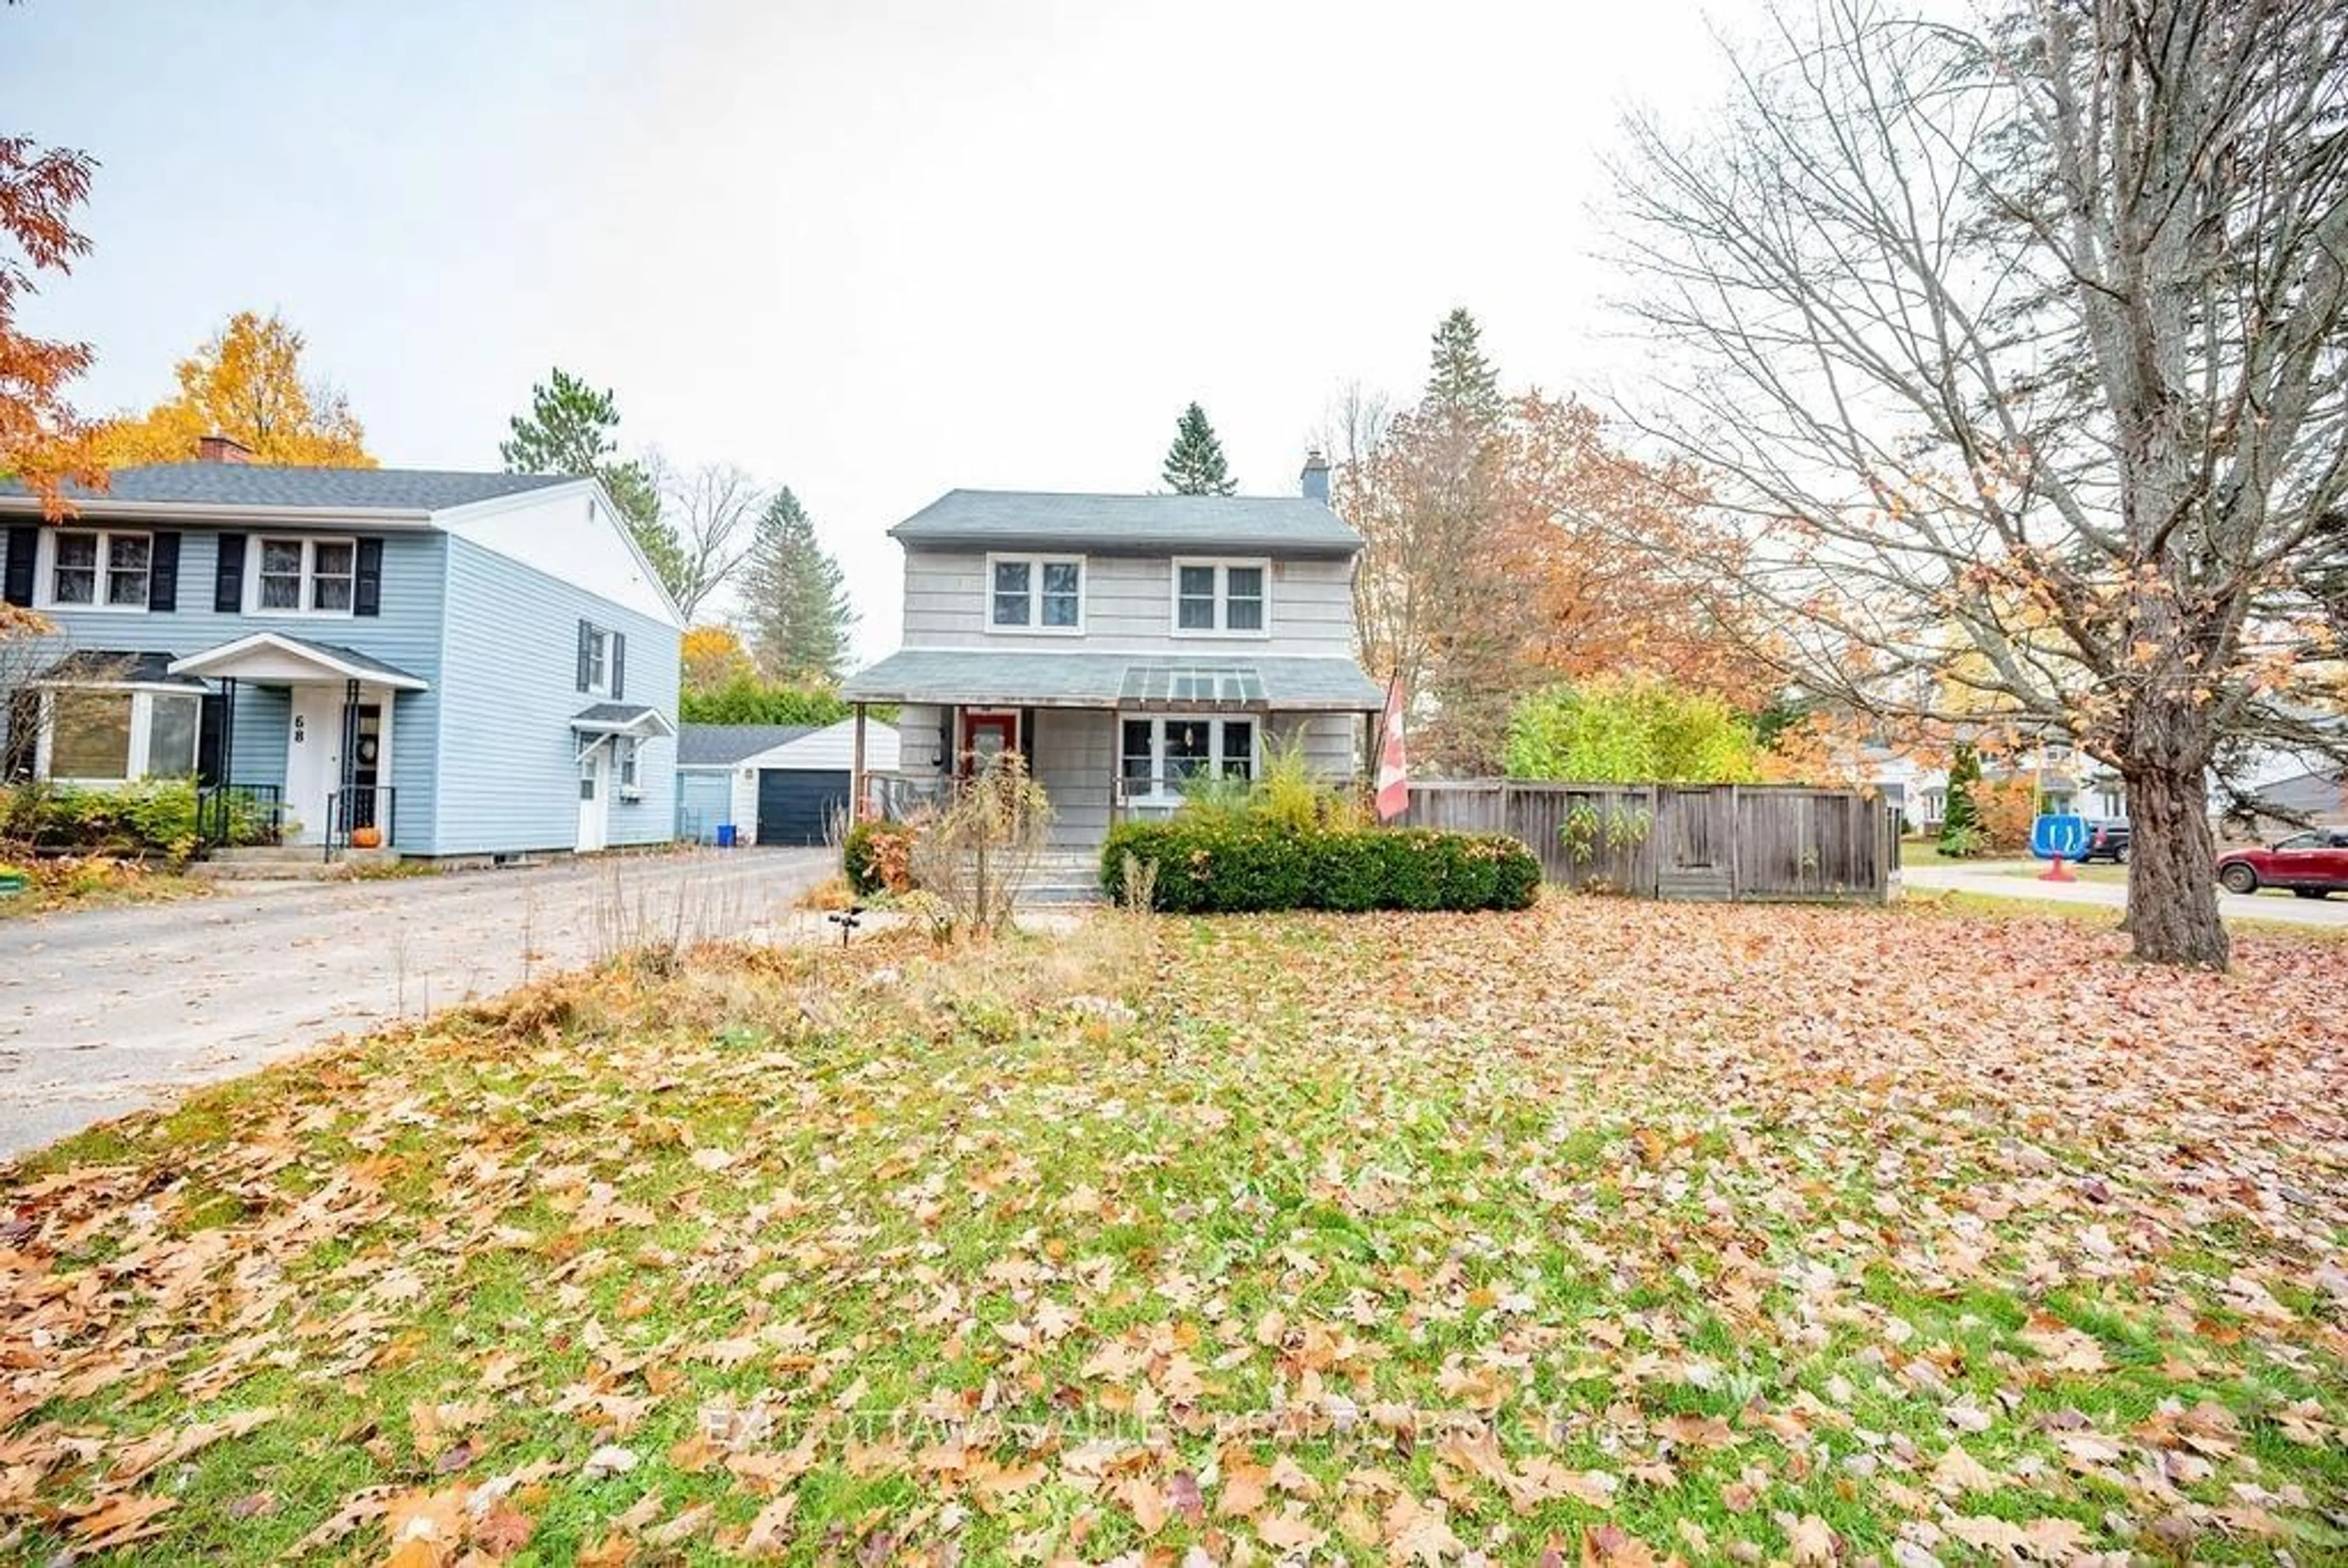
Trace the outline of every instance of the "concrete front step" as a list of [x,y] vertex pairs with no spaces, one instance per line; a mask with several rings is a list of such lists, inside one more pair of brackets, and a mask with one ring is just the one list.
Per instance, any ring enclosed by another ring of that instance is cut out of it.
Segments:
[[187,873],[197,879],[218,881],[281,880],[317,881],[333,880],[346,875],[355,866],[396,864],[399,853],[386,848],[338,850],[330,861],[323,845],[263,845],[215,850],[210,858],[191,864]]

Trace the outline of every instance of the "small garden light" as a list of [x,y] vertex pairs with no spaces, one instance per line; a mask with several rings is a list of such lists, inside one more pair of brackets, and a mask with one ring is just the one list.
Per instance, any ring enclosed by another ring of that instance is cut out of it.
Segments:
[[860,905],[851,905],[848,909],[831,912],[826,918],[841,928],[843,948],[848,946],[854,930],[860,926],[863,907]]

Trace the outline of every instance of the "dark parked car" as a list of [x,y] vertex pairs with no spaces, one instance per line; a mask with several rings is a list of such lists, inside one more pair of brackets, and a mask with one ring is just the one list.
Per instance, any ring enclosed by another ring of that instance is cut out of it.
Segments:
[[2132,825],[2127,818],[2088,820],[2086,847],[2078,857],[2079,865],[2104,858],[2116,865],[2124,865],[2128,857]]
[[2294,834],[2267,847],[2237,849],[2220,855],[2215,864],[2216,879],[2229,891],[2248,895],[2263,886],[2284,887],[2303,897],[2322,897],[2332,891],[2348,889],[2348,830],[2327,828]]

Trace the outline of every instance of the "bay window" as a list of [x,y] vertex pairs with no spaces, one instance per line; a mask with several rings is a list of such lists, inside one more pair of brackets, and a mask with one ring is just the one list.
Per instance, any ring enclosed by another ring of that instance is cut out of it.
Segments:
[[1197,636],[1214,635],[1261,636],[1268,630],[1268,563],[1262,560],[1180,559],[1174,560],[1174,629],[1176,635]]
[[1036,557],[989,556],[987,561],[989,589],[987,626],[994,630],[1074,633],[1082,630],[1082,557]]
[[117,783],[149,777],[183,777],[195,774],[202,702],[197,693],[108,687],[58,687],[47,692],[41,773],[46,778],[68,782]]
[[1189,783],[1200,778],[1251,779],[1255,770],[1256,723],[1253,719],[1180,715],[1123,718],[1119,723],[1120,748],[1119,769],[1122,793],[1128,797],[1165,797],[1179,795]]

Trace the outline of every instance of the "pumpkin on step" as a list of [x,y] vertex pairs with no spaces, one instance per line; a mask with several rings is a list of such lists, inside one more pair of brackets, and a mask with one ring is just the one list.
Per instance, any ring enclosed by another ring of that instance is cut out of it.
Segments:
[[382,835],[380,829],[372,825],[361,825],[351,830],[350,840],[352,847],[363,850],[371,850],[380,847],[382,844]]

